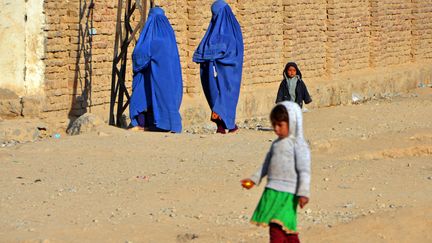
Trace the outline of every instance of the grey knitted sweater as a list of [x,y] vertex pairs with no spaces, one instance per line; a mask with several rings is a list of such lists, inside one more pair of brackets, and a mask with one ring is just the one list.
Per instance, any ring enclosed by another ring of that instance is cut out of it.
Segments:
[[250,178],[255,184],[259,185],[263,177],[267,176],[267,182],[266,187],[274,189],[278,191],[288,192],[300,196],[309,197],[310,193],[311,165],[311,160],[309,147],[305,140],[303,135],[302,116],[302,112],[299,106],[295,102],[284,101],[284,102],[277,103],[285,106],[288,112],[289,118],[289,133],[288,137],[282,139],[278,138],[273,142],[261,168]]

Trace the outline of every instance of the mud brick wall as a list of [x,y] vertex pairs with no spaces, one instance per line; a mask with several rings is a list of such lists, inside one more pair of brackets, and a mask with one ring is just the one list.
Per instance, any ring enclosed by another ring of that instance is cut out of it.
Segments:
[[327,63],[326,68],[330,73],[335,74],[342,72],[359,69],[366,68],[369,66],[369,32],[370,14],[368,10],[369,6],[369,0],[355,0],[349,1],[345,1],[328,1],[327,10],[327,29],[326,33],[328,37],[327,48]]
[[193,54],[196,48],[199,44],[201,40],[204,35],[209,23],[209,19],[211,18],[211,12],[207,11],[202,11],[203,8],[209,10],[211,5],[211,1],[190,0],[192,1],[187,1],[186,9],[187,27],[187,33],[185,36],[185,52],[187,53],[182,60],[183,60],[182,67],[185,74],[183,77],[184,81],[184,86],[188,95],[193,96],[202,92],[199,81],[199,66],[192,61]]
[[[319,0],[315,1],[283,1],[283,13],[284,33],[283,31],[284,45],[283,53],[284,55],[284,62],[291,60],[297,62],[301,69],[305,79],[319,77],[325,75],[326,65],[326,59],[327,49],[326,45],[327,41],[326,30],[326,23],[327,15],[326,11],[327,5],[326,0]],[[279,67],[279,78],[281,77],[281,71]]]
[[[282,71],[287,61],[297,61],[314,98],[313,107],[339,104],[349,99],[350,91],[345,87],[360,87],[356,90],[367,90],[372,95],[376,95],[371,90],[395,92],[415,87],[414,83],[423,79],[430,82],[432,69],[429,65],[432,61],[432,2],[428,0],[260,0],[253,1],[240,0],[230,0],[229,3],[242,27],[245,49],[242,90],[238,108],[238,117],[267,115],[268,109],[272,106],[277,87],[282,77]],[[59,1],[45,0],[46,28],[45,82],[43,87],[46,97],[42,109],[47,113],[52,112],[74,116],[102,108],[101,114],[107,118],[111,84],[111,74],[117,5],[117,1],[109,0],[95,1],[94,9],[89,10],[88,5],[91,1],[81,0]],[[175,31],[179,49],[183,75],[184,95],[182,110],[183,119],[186,124],[193,120],[207,120],[209,111],[203,95],[199,77],[199,65],[192,62],[192,56],[205,32],[211,18],[210,7],[213,1],[185,0],[162,0],[155,3],[163,7]],[[389,73],[400,68],[403,64],[412,65],[420,70],[409,74],[410,81],[401,77],[406,85],[381,85],[395,80],[393,76],[383,74],[382,67]],[[128,88],[131,80],[131,60],[128,59]],[[97,33],[90,37],[88,28],[95,28]],[[133,44],[129,49],[129,57],[133,49]],[[368,73],[367,79],[363,74]]]
[[[111,76],[116,17],[117,13],[116,1],[97,1],[93,9],[89,8],[90,1],[78,0],[66,1],[58,1],[46,0],[44,4],[47,24],[45,29],[46,33],[46,65],[44,90],[46,95],[46,100],[43,111],[65,111],[72,116],[78,116],[86,112],[91,111],[91,107],[109,103],[109,97],[111,85]],[[92,28],[96,28],[97,34],[92,36],[89,33]]]
[[372,38],[371,63],[372,66],[383,66],[406,63],[412,60],[411,50],[412,48],[412,37],[411,33],[412,23],[412,12],[414,7],[411,3],[411,0],[405,0],[383,1],[373,0],[371,3],[371,34]]
[[412,0],[412,13],[411,20],[412,28],[411,26],[412,40],[412,53],[415,61],[419,61],[427,59],[432,59],[432,1]]
[[256,85],[262,83],[274,82],[280,79],[281,64],[283,61],[283,49],[284,45],[283,41],[283,9],[281,1],[267,0],[259,0],[257,1],[239,1],[238,9],[233,9],[237,14],[238,21],[241,23],[243,33],[245,54],[244,55],[243,85]]

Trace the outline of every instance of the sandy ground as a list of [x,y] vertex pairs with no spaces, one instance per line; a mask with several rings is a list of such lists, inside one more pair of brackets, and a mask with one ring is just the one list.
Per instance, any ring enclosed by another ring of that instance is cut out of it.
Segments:
[[[242,128],[239,133],[227,135],[213,134],[170,134],[127,131],[105,126],[99,132],[18,145],[0,149],[0,242],[259,242],[268,242],[268,229],[250,225],[249,219],[263,190],[263,185],[248,191],[241,188],[239,180],[250,175],[258,168],[275,134],[270,131],[260,131]],[[311,145],[313,158],[312,193],[310,204],[299,212],[300,236],[302,242],[432,242],[432,135],[432,89],[424,88],[404,97],[370,101],[364,104],[316,109],[305,114],[305,133]]]

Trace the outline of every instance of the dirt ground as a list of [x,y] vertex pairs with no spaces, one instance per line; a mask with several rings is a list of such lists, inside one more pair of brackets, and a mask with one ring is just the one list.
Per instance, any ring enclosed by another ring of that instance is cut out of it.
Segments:
[[[263,185],[248,191],[241,188],[239,181],[255,172],[274,138],[273,132],[256,129],[242,129],[236,134],[172,134],[128,131],[104,126],[100,131],[77,136],[64,136],[33,143],[20,144],[0,149],[0,242],[168,242],[268,242],[268,229],[250,225],[249,219],[263,190]],[[305,209],[299,211],[299,229],[301,242],[432,242],[432,135],[432,88],[422,88],[402,97],[382,100],[372,100],[363,104],[315,109],[304,114],[306,138],[310,141],[313,156],[311,200]]]

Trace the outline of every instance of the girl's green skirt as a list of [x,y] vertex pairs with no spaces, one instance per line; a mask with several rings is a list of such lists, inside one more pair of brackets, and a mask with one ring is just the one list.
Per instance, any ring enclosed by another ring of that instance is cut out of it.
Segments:
[[262,196],[257,206],[251,219],[251,223],[261,226],[267,226],[271,223],[275,223],[280,225],[285,232],[289,234],[297,233],[297,210],[298,198],[294,195],[287,192],[283,192],[268,188],[265,188]]

